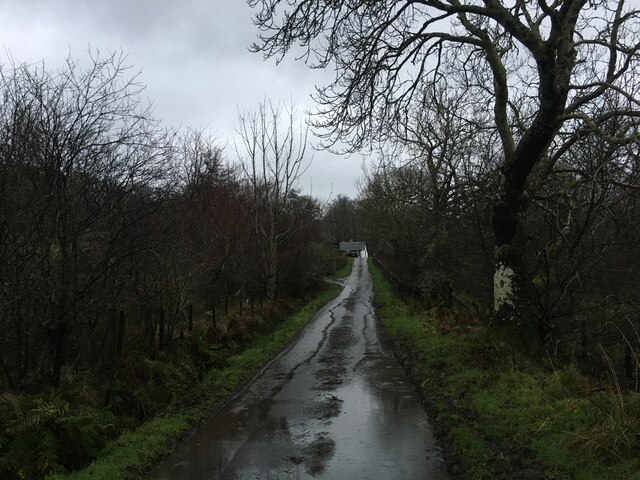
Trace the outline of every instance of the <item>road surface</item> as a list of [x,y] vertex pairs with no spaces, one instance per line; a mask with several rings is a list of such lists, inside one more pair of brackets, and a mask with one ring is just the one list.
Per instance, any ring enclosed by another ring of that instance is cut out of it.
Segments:
[[447,479],[439,451],[435,445],[427,417],[413,388],[391,352],[380,339],[372,305],[372,285],[365,258],[357,258],[341,294],[322,308],[294,343],[262,372],[255,381],[230,402],[161,464],[148,478],[152,480],[261,479],[402,480],[442,480]]

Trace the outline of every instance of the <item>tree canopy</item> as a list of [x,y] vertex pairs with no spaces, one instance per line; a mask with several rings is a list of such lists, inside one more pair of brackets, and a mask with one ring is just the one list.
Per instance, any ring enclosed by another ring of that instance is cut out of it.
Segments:
[[638,157],[638,126],[640,118],[638,63],[640,56],[640,10],[623,0],[509,1],[491,0],[323,1],[301,0],[248,0],[249,5],[258,9],[254,19],[261,32],[260,40],[253,45],[253,51],[279,59],[292,50],[312,68],[335,68],[335,80],[317,89],[318,113],[314,125],[323,131],[328,145],[345,142],[351,152],[376,142],[383,145],[412,136],[421,112],[436,112],[455,104],[454,114],[458,118],[457,135],[484,135],[483,152],[471,160],[476,163],[489,162],[497,178],[491,200],[494,243],[494,294],[496,319],[533,331],[529,325],[521,324],[521,307],[526,304],[524,257],[528,243],[524,219],[531,200],[584,137],[603,139],[612,163]]

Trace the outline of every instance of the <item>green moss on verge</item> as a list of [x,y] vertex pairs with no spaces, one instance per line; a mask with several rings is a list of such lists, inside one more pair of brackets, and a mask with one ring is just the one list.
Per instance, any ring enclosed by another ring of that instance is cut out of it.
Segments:
[[138,478],[158,459],[168,451],[175,440],[184,436],[193,426],[207,417],[215,406],[220,404],[234,391],[251,379],[295,337],[321,307],[339,294],[341,287],[334,284],[328,284],[326,288],[294,315],[286,319],[271,332],[255,339],[240,353],[228,359],[227,364],[223,369],[212,369],[201,384],[192,389],[186,397],[196,396],[203,400],[195,406],[148,421],[132,432],[123,434],[104,448],[97,460],[82,470],[68,474],[57,474],[47,478],[51,480],[106,480],[128,478]]
[[343,278],[349,276],[352,270],[354,259],[353,257],[347,257],[346,260],[346,264],[342,267],[336,271],[335,276],[337,278]]
[[498,478],[521,479],[640,479],[640,395],[632,393],[619,394],[594,383],[571,366],[545,369],[490,337],[481,326],[458,321],[455,316],[434,311],[427,315],[416,314],[395,297],[375,264],[370,269],[374,282],[376,312],[400,360],[424,395],[431,419],[456,477],[477,479]]

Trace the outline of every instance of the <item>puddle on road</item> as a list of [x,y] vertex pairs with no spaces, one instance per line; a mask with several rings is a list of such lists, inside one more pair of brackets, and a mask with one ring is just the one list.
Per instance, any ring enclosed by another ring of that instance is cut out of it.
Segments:
[[310,417],[321,420],[327,420],[339,416],[342,410],[342,405],[344,401],[335,395],[327,395],[326,398],[311,405],[313,406],[307,408],[307,411]]
[[325,470],[327,461],[333,456],[335,449],[335,442],[326,431],[315,434],[315,439],[304,447],[301,451],[302,457],[297,458],[302,458],[306,468],[306,472],[312,476],[317,476]]
[[149,480],[254,479],[311,479],[442,480],[447,478],[424,411],[415,392],[395,359],[381,348],[371,306],[371,286],[366,265],[362,259],[354,265],[354,272],[346,282],[346,292],[309,325],[300,341],[266,370],[259,379],[190,438],[150,476]]
[[397,365],[386,368],[389,359],[381,355],[371,358],[359,367],[362,374],[354,376],[351,382],[336,390],[335,395],[343,401],[340,414],[327,430],[336,441],[336,454],[332,462],[327,466],[325,478],[392,479],[446,479],[441,459],[428,424],[427,417],[413,388],[407,381],[403,371]]

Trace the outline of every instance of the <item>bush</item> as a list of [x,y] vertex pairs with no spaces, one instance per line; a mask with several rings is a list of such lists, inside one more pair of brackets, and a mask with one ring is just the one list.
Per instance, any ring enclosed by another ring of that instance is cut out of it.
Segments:
[[2,426],[0,433],[0,472],[5,479],[40,479],[51,473],[78,468],[94,459],[107,440],[108,424],[100,423],[100,416],[94,412],[71,412],[68,403],[58,398],[33,398],[5,393],[0,398],[0,422]]

